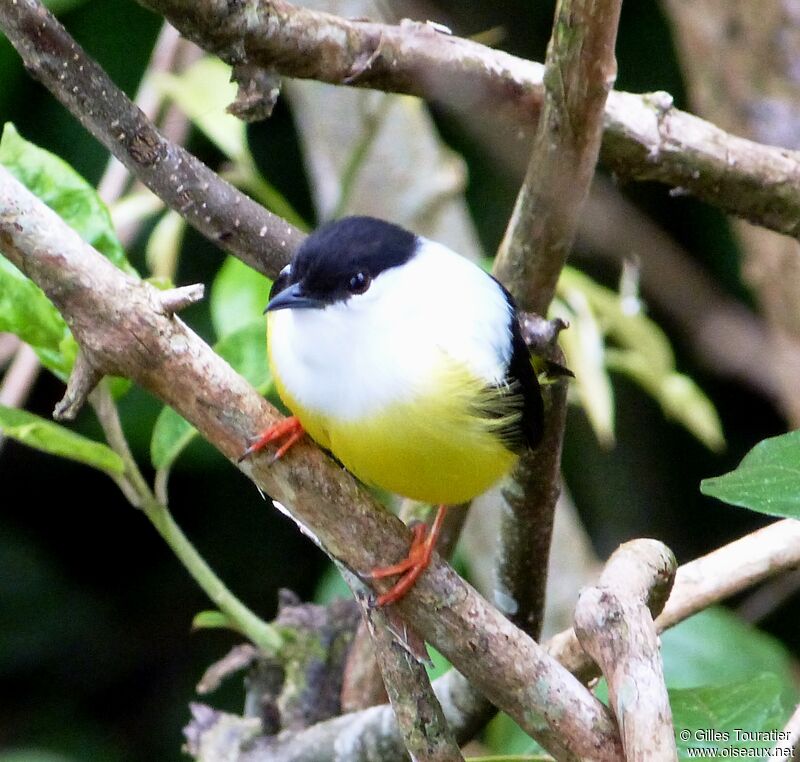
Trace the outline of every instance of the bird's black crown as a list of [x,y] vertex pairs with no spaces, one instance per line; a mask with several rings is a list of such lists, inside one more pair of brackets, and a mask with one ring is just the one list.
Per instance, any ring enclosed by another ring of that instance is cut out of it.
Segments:
[[371,281],[383,271],[406,263],[414,255],[419,241],[414,234],[396,225],[368,216],[351,216],[325,225],[309,236],[294,255],[287,277],[281,276],[274,283],[271,298],[290,285],[301,284],[303,293],[326,303],[332,303],[366,291]]

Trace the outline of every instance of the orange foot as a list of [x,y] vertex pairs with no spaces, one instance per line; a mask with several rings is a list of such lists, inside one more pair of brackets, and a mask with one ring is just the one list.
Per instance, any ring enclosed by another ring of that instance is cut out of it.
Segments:
[[447,506],[440,505],[430,531],[426,533],[426,528],[424,524],[416,524],[412,529],[413,537],[407,557],[396,564],[389,566],[373,569],[370,574],[371,579],[379,579],[396,575],[401,575],[399,580],[386,592],[379,596],[377,600],[377,606],[384,606],[400,600],[413,586],[418,578],[429,564],[446,515]]
[[271,443],[285,438],[285,440],[273,455],[272,462],[279,460],[305,433],[301,423],[296,416],[290,416],[271,425],[249,446],[239,458],[238,463],[255,453],[259,452]]

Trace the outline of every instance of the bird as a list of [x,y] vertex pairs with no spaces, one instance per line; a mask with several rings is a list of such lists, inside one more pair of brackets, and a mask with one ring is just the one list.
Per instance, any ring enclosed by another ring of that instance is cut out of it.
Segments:
[[537,374],[521,332],[516,306],[509,292],[489,273],[448,247],[389,222],[366,216],[349,216],[326,224],[307,237],[274,281],[266,308],[268,358],[277,393],[293,415],[269,427],[243,452],[242,459],[272,444],[279,444],[272,460],[280,459],[306,433],[365,484],[439,507],[431,527],[415,525],[408,555],[397,563],[370,571],[372,579],[397,576],[396,583],[376,600],[381,607],[402,599],[429,563],[449,505],[463,504],[487,490],[511,470],[522,453],[539,445],[543,428],[543,402]]

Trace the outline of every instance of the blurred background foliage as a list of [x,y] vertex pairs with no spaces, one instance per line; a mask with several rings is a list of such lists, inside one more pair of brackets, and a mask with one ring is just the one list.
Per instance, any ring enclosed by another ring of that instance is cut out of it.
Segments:
[[[210,605],[146,521],[102,474],[5,440],[0,455],[0,761],[178,759],[187,703],[203,670],[237,640],[228,631],[189,631],[194,615]],[[614,343],[613,353],[577,375],[598,380],[587,390],[576,383],[564,451],[564,478],[598,557],[606,557],[621,541],[645,535],[664,540],[684,562],[759,526],[765,519],[700,495],[699,480],[731,470],[758,440],[786,431],[787,423],[773,400],[699,362],[684,326],[660,306],[670,298],[643,290],[639,330],[618,329],[620,261],[645,252],[620,250],[618,262],[594,255],[585,230],[571,262],[576,267],[561,284],[558,307],[574,324],[565,337],[573,366],[591,365],[583,338],[594,330]],[[172,513],[219,575],[264,619],[275,615],[278,588],[289,587],[306,600],[331,593],[326,560],[205,442],[187,437],[179,422],[143,391],[133,387],[119,402],[125,432],[147,476],[174,462],[168,488]],[[219,124],[231,93],[207,71],[195,70],[195,80],[163,77],[157,85],[187,110],[194,124],[187,147],[216,169],[226,166],[249,192],[292,220],[316,224],[314,195],[288,101],[281,97],[270,120],[250,127]],[[717,610],[664,637],[670,686],[681,689],[725,679],[745,683],[764,671],[779,674],[790,697],[800,636],[796,577],[730,602],[739,617]],[[193,231],[156,214],[127,246],[128,258],[141,274],[172,278],[175,283],[214,283],[210,297],[181,316],[211,343],[243,330],[251,347],[267,284],[246,272]],[[652,183],[618,189],[687,252],[726,295],[752,308],[754,301],[740,274],[740,254],[726,218],[715,210]],[[0,123],[13,122],[21,136],[63,158],[93,185],[99,181],[108,160],[104,151],[46,91],[27,77],[13,48],[0,37]],[[161,25],[160,20],[130,0],[64,0],[49,3],[72,33],[130,96],[135,93]],[[461,36],[489,34],[498,47],[541,62],[550,30],[554,3],[521,0],[475,3],[437,0],[436,5],[386,1],[392,15],[442,19]],[[438,133],[467,166],[466,200],[484,252],[495,251],[512,208],[525,160],[514,173],[453,115],[432,110]],[[657,2],[642,0],[624,6],[618,46],[618,88],[633,91],[668,90],[681,108],[689,108],[668,20]],[[64,388],[53,375],[41,374],[25,407],[47,417]],[[498,720],[486,738],[491,749],[527,751],[529,742]],[[213,697],[217,706],[240,712],[243,689],[233,681]],[[626,350],[637,350],[649,371],[664,359],[666,369],[654,380],[632,370]],[[92,413],[84,410],[74,428],[89,437],[102,438]],[[268,375],[257,359],[246,357],[252,381],[269,393]],[[734,641],[746,659],[730,661]],[[163,436],[150,443],[156,421]],[[768,634],[753,634],[747,620]]]

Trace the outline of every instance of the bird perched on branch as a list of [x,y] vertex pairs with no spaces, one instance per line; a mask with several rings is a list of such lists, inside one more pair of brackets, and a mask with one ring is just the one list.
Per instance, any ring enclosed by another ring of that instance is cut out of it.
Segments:
[[400,575],[396,585],[377,599],[380,606],[396,601],[410,589],[429,562],[448,504],[464,503],[488,489],[511,469],[521,452],[536,445],[542,433],[543,407],[537,376],[521,333],[514,304],[508,292],[484,270],[442,245],[386,222],[368,217],[350,217],[326,225],[308,237],[274,283],[267,306],[269,359],[277,390],[293,415],[269,428],[242,457],[279,442],[274,458],[280,458],[305,432],[337,457],[360,480],[400,495],[440,506],[430,531],[418,524],[408,556],[397,564],[373,570],[372,578]]

